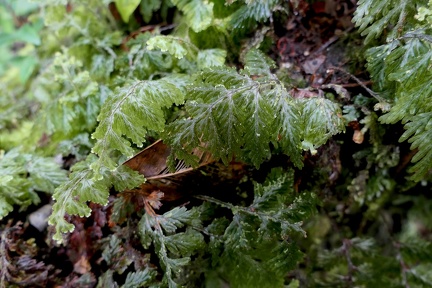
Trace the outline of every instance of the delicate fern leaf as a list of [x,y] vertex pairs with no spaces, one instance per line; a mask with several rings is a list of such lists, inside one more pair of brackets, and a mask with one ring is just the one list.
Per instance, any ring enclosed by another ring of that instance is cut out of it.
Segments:
[[265,0],[263,1],[254,0],[250,1],[244,1],[247,3],[231,15],[230,26],[236,29],[242,29],[249,28],[253,26],[258,22],[263,22],[270,18],[275,7],[279,2],[278,0]]
[[124,22],[128,22],[130,17],[135,10],[139,5],[141,1],[139,0],[114,0],[114,2],[118,11],[119,12],[121,17]]
[[130,272],[126,277],[125,283],[120,287],[125,288],[132,288],[145,287],[149,287],[150,285],[154,280],[156,275],[155,271],[148,269],[150,268],[145,268],[147,269],[135,272]]
[[178,59],[183,59],[185,56],[197,54],[196,53],[197,48],[192,44],[188,42],[183,39],[177,37],[169,36],[158,35],[151,38],[147,42],[147,49],[150,50],[159,49],[163,52],[167,52],[173,56]]
[[343,120],[342,113],[339,105],[327,99],[315,97],[303,100],[303,108],[302,115],[303,121],[302,125],[304,130],[302,146],[303,144],[303,149],[309,149],[313,154],[316,153],[316,147],[325,143],[330,137],[346,130]]
[[259,50],[255,49],[251,49],[246,53],[244,61],[245,63],[245,69],[248,73],[250,75],[260,75],[271,76],[270,68],[271,69],[276,67],[274,61],[271,59],[266,55]]
[[[414,3],[410,1],[394,0],[390,2],[386,1],[361,0],[358,4],[353,20],[359,28],[362,36],[367,35],[365,39],[365,44],[380,36],[389,24],[397,23],[397,27],[404,25],[404,21],[408,14],[414,15],[416,11]],[[393,29],[390,37],[395,39],[397,29]]]
[[63,183],[67,180],[66,171],[60,169],[59,165],[55,163],[50,159],[43,157],[32,156],[34,157],[28,157],[28,163],[26,167],[27,170],[30,174],[29,179],[33,184],[34,189],[39,191],[43,191],[47,192],[52,193],[56,187]]
[[206,0],[172,0],[173,4],[175,5],[184,13],[187,25],[192,28],[195,32],[199,32],[204,30],[208,28],[212,24],[213,18],[213,7],[214,3]]
[[252,210],[265,211],[277,213],[283,204],[284,205],[294,194],[293,184],[294,182],[294,171],[290,170],[289,172],[280,176],[273,180],[263,184],[256,183],[254,191],[255,196],[251,206],[254,209]]
[[[316,196],[314,201],[305,200],[301,195],[296,197],[294,190],[294,170],[285,173],[281,170],[273,170],[265,184],[255,184],[255,196],[252,204],[248,207],[240,207],[205,196],[200,196],[201,199],[221,205],[232,210],[234,216],[232,221],[226,229],[222,239],[223,247],[222,252],[216,252],[217,266],[222,272],[223,277],[228,278],[231,286],[260,287],[274,287],[275,283],[283,284],[286,273],[296,265],[301,258],[302,254],[298,249],[295,244],[285,240],[293,231],[304,233],[301,227],[301,221],[307,219],[311,215],[310,211],[316,210]],[[217,243],[221,241],[213,237],[210,247],[221,247]]]
[[[201,72],[202,84],[190,89],[190,101],[186,103],[186,108],[190,115],[190,119],[177,121],[169,125],[167,131],[167,136],[174,135],[175,138],[166,137],[168,144],[172,146],[175,154],[180,157],[186,156],[185,160],[193,164],[193,159],[184,154],[190,153],[193,148],[204,145],[212,153],[214,157],[228,163],[234,154],[242,156],[258,166],[261,162],[269,156],[269,142],[272,138],[271,131],[267,127],[272,125],[274,118],[272,108],[265,94],[261,94],[260,85],[254,82],[248,77],[242,76],[232,70],[220,69]],[[225,86],[218,84],[222,82]]]
[[205,50],[201,50],[198,52],[197,61],[197,65],[199,69],[211,68],[212,67],[219,66],[223,66],[225,62],[225,60],[227,53],[225,50],[221,49],[207,49]]
[[274,102],[275,117],[277,115],[275,123],[275,130],[279,133],[278,137],[279,143],[284,153],[288,155],[295,166],[300,168],[303,167],[303,158],[301,152],[301,142],[303,131],[301,125],[301,104],[288,93],[285,88],[281,86],[277,86],[272,90]]
[[[339,116],[334,116],[341,114],[339,107],[329,100],[307,99],[304,103],[292,98],[283,86],[279,84],[277,78],[270,72],[267,60],[259,60],[260,52],[250,51],[248,63],[256,68],[250,68],[246,66],[245,70],[260,74],[261,78],[256,81],[245,75],[238,74],[235,70],[218,68],[213,70],[206,70],[201,73],[194,86],[189,89],[189,100],[185,106],[191,118],[176,121],[168,126],[164,137],[167,144],[171,146],[176,157],[183,159],[190,165],[196,165],[196,160],[190,155],[193,148],[204,147],[210,151],[216,159],[220,159],[226,163],[231,160],[233,155],[251,162],[257,166],[270,155],[269,144],[272,140],[276,144],[279,137],[281,147],[292,159],[296,166],[302,167],[301,140],[305,139],[304,143],[311,143],[308,148],[323,144],[328,138],[344,129],[343,122]],[[300,117],[302,112],[311,117],[311,122],[301,124]],[[314,105],[321,105],[321,109],[315,109]],[[304,134],[303,129],[309,131]],[[306,138],[301,137],[306,134]]]
[[92,151],[100,156],[99,160],[91,165],[92,169],[99,175],[98,170],[104,166],[111,170],[115,169],[117,165],[110,157],[110,153],[115,149],[127,156],[132,156],[134,152],[130,145],[128,138],[139,147],[141,147],[145,137],[147,130],[162,131],[164,128],[164,115],[162,109],[164,107],[170,107],[173,103],[180,104],[183,102],[183,95],[177,87],[168,81],[161,79],[153,81],[137,81],[118,90],[116,94],[111,94],[104,104],[98,117],[99,125],[92,136],[97,142]]
[[[380,117],[380,121],[384,123],[395,123],[401,120],[404,124],[414,115],[426,112],[432,110],[432,104],[428,100],[432,94],[432,88],[428,85],[424,85],[421,83],[430,83],[432,80],[432,74],[429,67],[432,60],[432,51],[429,44],[424,43],[418,39],[411,39],[405,44],[391,51],[385,60],[387,79],[396,83],[396,93],[395,102],[390,111],[390,112]],[[380,62],[380,59],[375,60]]]
[[49,224],[55,226],[56,232],[53,239],[60,243],[63,241],[62,234],[73,231],[74,225],[67,222],[64,218],[66,214],[73,215],[78,215],[82,217],[88,217],[92,210],[86,205],[87,201],[91,201],[102,205],[106,205],[108,201],[109,191],[111,184],[111,179],[107,175],[100,180],[94,179],[93,174],[94,174],[93,170],[89,168],[90,163],[94,161],[94,157],[88,157],[87,161],[80,162],[73,166],[69,181],[63,184],[56,189],[52,198],[56,201],[53,207],[53,211],[48,221]]
[[148,23],[150,22],[155,12],[159,10],[161,7],[162,1],[160,0],[142,0],[141,3],[140,7],[140,11],[142,15],[145,22]]
[[432,144],[430,140],[432,136],[432,111],[427,113],[422,113],[412,117],[410,122],[405,125],[406,132],[401,136],[400,141],[404,141],[408,139],[411,144],[411,149],[419,149],[415,156],[412,158],[412,162],[416,163],[409,171],[413,173],[412,178],[415,181],[420,181],[432,168]]
[[178,227],[180,228],[186,225],[190,225],[192,226],[199,227],[200,223],[198,211],[197,209],[192,209],[188,210],[184,207],[175,207],[175,208],[163,214],[159,219],[159,223],[164,230],[168,233],[174,233]]
[[[13,206],[10,204],[8,199],[0,195],[0,220],[4,218],[6,216],[11,212],[13,211]],[[2,188],[1,186],[6,186],[4,185],[12,179],[6,179],[6,177],[4,176],[0,176],[0,189]]]
[[171,235],[165,237],[166,247],[171,253],[177,257],[189,257],[199,250],[204,248],[205,244],[204,238],[202,234],[195,230],[190,228],[185,231],[187,232],[182,232]]
[[128,45],[130,48],[128,54],[120,58],[116,61],[122,63],[120,70],[123,75],[127,75],[127,78],[148,79],[150,75],[151,75],[157,71],[163,71],[161,72],[170,71],[172,68],[174,63],[173,58],[170,54],[159,51],[151,50],[147,49],[147,45],[146,43],[152,36],[149,32],[141,34],[135,39],[129,40]]
[[246,102],[244,102],[245,112],[242,116],[251,121],[245,121],[245,128],[244,141],[245,139],[244,150],[247,157],[258,168],[264,159],[268,159],[270,156],[270,151],[269,142],[275,138],[274,131],[268,128],[272,126],[274,119],[274,112],[266,95],[260,93],[259,89],[251,89],[244,94]]
[[[141,241],[144,247],[148,247],[150,243],[154,243],[162,266],[165,271],[164,276],[164,281],[171,287],[177,287],[178,285],[175,280],[176,276],[182,272],[184,266],[190,262],[190,257],[172,258],[171,254],[179,256],[194,254],[196,249],[201,248],[204,243],[202,235],[198,235],[196,231],[187,229],[185,233],[179,233],[175,234],[177,229],[186,226],[197,227],[201,226],[199,215],[199,211],[195,209],[188,210],[184,207],[177,207],[161,215],[150,215],[147,213],[142,217],[139,223],[139,230]],[[167,237],[165,233],[169,235]],[[192,251],[188,249],[193,249]]]
[[43,133],[62,135],[64,139],[68,136],[75,136],[77,131],[81,132],[88,130],[93,129],[96,123],[96,116],[99,111],[101,100],[99,96],[97,83],[93,81],[88,71],[84,71],[82,62],[67,53],[56,53],[53,63],[39,77],[35,82],[37,94],[46,95],[43,104],[43,112],[36,121],[36,131]]
[[139,186],[143,183],[145,182],[145,178],[139,172],[135,171],[124,165],[119,165],[116,170],[112,171],[111,176],[113,180],[113,183],[115,190],[120,192],[125,190],[128,189],[132,189]]
[[239,74],[234,68],[215,68],[210,70],[211,69],[204,70],[201,74],[202,80],[206,83],[213,85],[213,86],[222,85],[227,88],[234,87],[239,87],[243,85],[248,85],[246,84],[251,83],[249,78]]
[[25,209],[29,204],[38,204],[40,201],[37,191],[52,193],[55,188],[67,179],[65,171],[61,169],[51,158],[41,157],[23,153],[16,148],[3,155],[0,150],[0,194],[1,200],[0,219],[7,215],[13,208],[15,204],[19,205],[21,209]]
[[151,270],[148,267],[144,270],[128,273],[124,285],[120,286],[123,288],[129,288],[148,287],[154,280],[156,275],[155,271]]

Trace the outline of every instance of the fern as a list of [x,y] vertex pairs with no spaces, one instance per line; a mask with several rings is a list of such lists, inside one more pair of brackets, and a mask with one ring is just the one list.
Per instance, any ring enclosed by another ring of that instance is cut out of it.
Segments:
[[[185,207],[179,208],[178,207],[161,215],[157,215],[153,212],[147,213],[141,218],[139,226],[142,245],[147,248],[153,243],[156,249],[163,268],[165,272],[163,281],[170,287],[177,287],[176,278],[181,272],[183,266],[187,265],[190,261],[190,255],[193,254],[204,245],[204,238],[200,233],[190,228],[202,226],[201,225],[197,208],[188,211]],[[185,226],[190,226],[185,232],[176,232],[178,228],[181,228]]]
[[[192,164],[194,160],[190,155],[192,150],[198,147],[204,147],[213,153],[214,157],[227,163],[232,159],[233,155],[251,162],[258,167],[270,154],[270,142],[278,143],[278,135],[280,135],[280,145],[291,158],[295,165],[301,167],[301,147],[314,151],[315,147],[323,144],[331,136],[343,130],[344,126],[341,116],[340,107],[324,98],[299,100],[293,98],[274,75],[270,71],[269,60],[260,52],[252,49],[246,56],[246,63],[245,70],[240,74],[230,69],[215,69],[205,71],[198,75],[194,87],[189,89],[190,95],[185,107],[191,118],[179,120],[169,125],[165,134],[165,139],[174,149],[174,155]],[[306,116],[302,122],[302,113]],[[251,75],[258,78],[253,80]],[[317,105],[321,109],[315,109]]]
[[369,33],[364,41],[369,42],[371,38],[379,35],[386,25],[395,25],[388,37],[386,44],[368,49],[368,68],[373,79],[377,82],[376,86],[384,96],[393,100],[393,104],[389,112],[380,118],[381,123],[393,124],[401,120],[405,125],[406,132],[399,140],[414,142],[412,149],[418,148],[420,153],[412,159],[416,164],[409,170],[413,173],[412,179],[418,181],[424,178],[432,167],[428,151],[429,144],[421,143],[422,139],[429,137],[428,131],[421,129],[414,130],[413,127],[420,127],[428,123],[432,107],[429,100],[432,92],[429,84],[432,80],[432,75],[429,69],[432,57],[432,47],[427,34],[431,28],[425,23],[415,22],[414,17],[418,12],[416,5],[426,5],[425,1],[395,1],[394,5],[388,5],[388,1],[361,1],[354,20],[364,34]]
[[62,233],[72,232],[74,229],[74,225],[66,221],[65,215],[78,215],[82,217],[89,217],[91,210],[87,205],[88,200],[105,206],[108,203],[109,189],[114,183],[117,189],[122,190],[127,188],[131,189],[139,185],[144,181],[143,177],[136,172],[129,171],[122,167],[114,171],[109,171],[104,167],[99,170],[97,175],[103,175],[100,179],[94,174],[96,174],[90,167],[96,160],[94,155],[90,155],[85,161],[80,162],[73,166],[71,174],[68,181],[59,186],[55,191],[53,195],[55,202],[52,209],[52,213],[48,221],[49,224],[55,226],[56,232],[52,238],[59,243],[63,242]]
[[97,177],[101,177],[99,171],[102,166],[112,170],[116,168],[116,163],[112,161],[110,154],[114,149],[129,157],[133,155],[133,150],[130,146],[130,142],[124,137],[128,138],[139,147],[141,147],[147,130],[160,131],[164,129],[164,117],[162,107],[169,107],[174,103],[181,104],[183,100],[183,96],[180,90],[168,80],[162,79],[151,81],[137,81],[128,85],[117,91],[117,94],[112,94],[104,104],[98,117],[99,125],[92,136],[98,141],[91,151],[99,155],[100,159],[91,166]]
[[40,201],[37,191],[42,191],[48,193],[52,193],[57,186],[64,183],[67,179],[65,171],[60,169],[59,165],[55,163],[52,158],[42,157],[30,154],[25,154],[16,149],[4,154],[4,151],[0,151],[0,220],[13,210],[13,205],[19,205],[22,210],[32,204],[38,204]]
[[305,233],[301,227],[301,222],[314,214],[317,201],[313,194],[303,194],[296,197],[293,188],[293,170],[283,174],[281,170],[274,170],[263,185],[255,184],[255,196],[251,205],[247,207],[236,206],[207,196],[200,196],[199,198],[222,206],[231,210],[233,214],[232,222],[223,229],[221,224],[226,223],[223,219],[217,219],[207,228],[210,233],[214,233],[210,245],[213,255],[217,257],[212,261],[214,268],[220,270],[223,278],[227,277],[233,287],[277,287],[283,285],[283,279],[286,272],[294,267],[296,262],[301,259],[302,254],[289,238],[296,233]]
[[251,27],[257,23],[265,21],[272,17],[272,12],[280,2],[277,0],[266,0],[264,1],[245,1],[247,5],[244,5],[232,14],[230,21],[230,26],[236,29],[243,29]]
[[213,3],[209,1],[205,0],[172,0],[173,4],[177,6],[179,10],[183,12],[185,16],[185,20],[189,27],[191,27],[195,32],[199,32],[208,28],[212,24],[213,18]]

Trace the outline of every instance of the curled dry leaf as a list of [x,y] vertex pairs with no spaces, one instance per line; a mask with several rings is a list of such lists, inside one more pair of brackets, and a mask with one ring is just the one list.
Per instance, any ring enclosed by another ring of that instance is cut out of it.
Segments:
[[355,130],[353,136],[353,138],[352,139],[354,143],[358,144],[362,144],[364,139],[364,133],[360,130]]
[[[156,209],[160,208],[161,204],[160,201],[162,197],[166,201],[174,201],[179,199],[184,196],[184,191],[180,188],[182,181],[181,179],[185,177],[196,169],[185,165],[184,161],[178,161],[174,172],[170,172],[167,165],[167,159],[170,153],[170,148],[160,140],[158,140],[127,161],[123,164],[143,175],[147,180],[138,188],[124,191],[123,193],[129,193],[138,194],[145,197],[144,202],[148,202],[149,205]],[[193,152],[200,159],[198,168],[209,164],[215,161],[209,153],[197,149]]]

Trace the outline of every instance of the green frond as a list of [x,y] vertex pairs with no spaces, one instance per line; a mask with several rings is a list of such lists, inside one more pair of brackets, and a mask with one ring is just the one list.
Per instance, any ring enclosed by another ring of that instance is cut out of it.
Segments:
[[191,55],[196,54],[198,49],[191,43],[185,40],[178,37],[159,35],[150,38],[147,42],[147,49],[150,50],[159,49],[163,52],[167,52],[171,55],[178,59],[181,59],[187,56],[191,57]]
[[103,205],[107,205],[109,193],[109,188],[111,185],[111,180],[109,177],[105,177],[100,180],[95,180],[93,176],[93,171],[89,168],[89,164],[94,161],[94,157],[89,157],[86,161],[80,162],[73,166],[71,174],[68,181],[57,188],[52,196],[55,201],[52,209],[52,213],[48,221],[49,224],[55,226],[56,232],[53,239],[60,243],[63,241],[62,234],[74,231],[74,225],[66,221],[65,218],[66,213],[70,215],[78,215],[81,217],[88,217],[92,211],[87,205],[87,201],[91,201]]
[[0,220],[8,214],[13,211],[13,205],[18,205],[23,209],[32,204],[38,204],[40,200],[37,192],[53,193],[55,188],[67,180],[66,172],[59,167],[52,158],[38,156],[24,153],[16,148],[6,153],[0,150]]
[[201,72],[194,84],[188,88],[188,98],[186,104],[186,109],[190,117],[186,119],[180,119],[168,125],[163,138],[173,149],[174,156],[183,159],[190,164],[194,164],[195,159],[191,155],[192,150],[198,147],[208,149],[215,158],[227,163],[232,159],[233,155],[251,162],[257,167],[270,156],[270,142],[279,142],[285,153],[291,157],[293,162],[296,166],[301,167],[301,147],[315,151],[315,148],[323,144],[332,136],[344,130],[344,124],[340,107],[331,101],[323,98],[311,98],[300,101],[292,98],[274,74],[269,71],[272,62],[264,57],[261,52],[252,49],[245,57],[246,62],[245,71],[254,74],[255,80],[246,75],[241,75],[233,69],[216,68]]
[[246,29],[256,25],[256,23],[262,22],[268,20],[272,15],[273,10],[278,3],[279,5],[279,0],[266,0],[262,1],[258,0],[253,0],[249,1],[245,1],[245,5],[242,6],[230,16],[230,26],[234,29]]
[[170,82],[163,79],[151,81],[136,81],[118,89],[108,97],[104,104],[98,117],[99,124],[92,136],[97,141],[92,151],[99,155],[99,159],[91,167],[95,171],[96,175],[100,175],[99,170],[103,167],[113,170],[118,166],[111,158],[111,154],[113,150],[117,150],[128,157],[132,156],[134,152],[131,146],[130,140],[139,147],[141,147],[145,136],[148,130],[159,131],[163,131],[165,122],[162,108],[183,103],[183,96],[180,89]]
[[411,149],[419,149],[415,156],[411,159],[414,164],[409,171],[415,174],[411,177],[416,181],[420,181],[432,168],[432,144],[430,140],[432,136],[432,111],[427,113],[422,113],[412,117],[410,122],[405,125],[406,132],[401,136],[400,141],[404,141],[408,140],[411,144]]
[[[252,204],[248,207],[235,206],[209,197],[203,197],[199,198],[222,206],[231,210],[234,215],[232,221],[225,230],[222,239],[212,238],[212,249],[223,249],[215,255],[221,254],[214,267],[221,270],[224,278],[228,278],[230,284],[236,287],[274,287],[283,284],[285,273],[295,267],[297,261],[301,260],[302,254],[294,243],[283,238],[290,233],[295,232],[305,233],[301,227],[301,222],[313,215],[316,210],[317,198],[304,194],[296,196],[294,190],[294,172],[291,170],[285,173],[281,170],[274,170],[263,185],[255,183],[255,196]],[[216,234],[215,228],[224,222],[213,221],[211,231]]]
[[153,282],[156,275],[155,276],[156,273],[148,268],[144,269],[146,270],[142,270],[135,272],[128,273],[124,285],[120,286],[123,288],[129,288],[148,287]]
[[212,24],[213,18],[213,8],[214,4],[210,1],[206,0],[172,0],[173,4],[177,6],[179,10],[183,12],[185,16],[185,21],[189,27],[196,32],[202,31],[208,28]]
[[395,24],[397,25],[396,29],[391,29],[389,38],[395,38],[397,35],[397,28],[403,25],[406,25],[405,20],[408,15],[413,16],[416,12],[414,1],[395,0],[389,1],[362,0],[358,2],[358,6],[355,12],[353,20],[361,33],[362,37],[366,35],[365,43],[369,43],[374,39],[378,38],[386,29],[390,25]]
[[246,67],[246,71],[247,71],[249,75],[263,75],[270,76],[271,74],[270,68],[271,69],[272,69],[276,67],[276,66],[273,60],[259,50],[257,49],[251,49],[246,53],[244,61]]
[[70,176],[68,181],[59,186],[55,191],[53,197],[55,201],[48,223],[56,228],[56,232],[53,239],[60,243],[63,241],[62,234],[74,231],[74,225],[65,220],[66,214],[71,215],[77,215],[81,217],[88,217],[92,211],[88,206],[87,202],[91,202],[106,206],[108,202],[109,190],[113,184],[118,191],[135,188],[145,181],[142,175],[123,166],[113,171],[109,171],[105,168],[97,172],[104,177],[99,178],[95,177],[95,172],[89,167],[97,160],[94,155],[90,155],[85,161],[79,162],[72,167]]
[[225,62],[225,60],[227,53],[225,50],[221,49],[204,49],[206,50],[201,50],[198,52],[197,61],[198,68],[202,70],[206,68],[209,68],[217,66],[223,66]]
[[341,110],[338,104],[324,98],[316,97],[303,100],[303,106],[302,117],[303,121],[302,126],[304,130],[302,145],[304,149],[310,149],[312,153],[316,153],[316,147],[317,147],[325,143],[330,137],[339,133],[345,130],[345,128]]
[[139,0],[114,0],[114,2],[116,5],[116,7],[119,12],[121,17],[124,22],[128,22],[130,17],[134,11],[139,5],[141,1]]
[[[190,256],[196,253],[197,249],[202,249],[204,244],[204,239],[202,234],[191,228],[199,228],[201,225],[199,217],[199,211],[195,208],[188,210],[184,207],[177,207],[161,215],[150,215],[146,213],[141,219],[139,223],[139,231],[142,245],[147,249],[152,242],[155,245],[156,251],[164,271],[164,282],[170,287],[178,287],[177,278],[181,273],[183,269],[191,260]],[[187,226],[186,232],[177,232],[177,229]]]

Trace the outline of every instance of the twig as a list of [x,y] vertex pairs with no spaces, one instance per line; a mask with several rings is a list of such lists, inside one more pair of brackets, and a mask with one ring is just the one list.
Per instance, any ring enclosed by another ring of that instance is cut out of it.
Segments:
[[354,80],[364,89],[372,96],[380,102],[386,102],[386,100],[380,96],[379,95],[379,94],[373,91],[364,85],[362,81],[355,76],[348,72],[340,68],[335,67],[331,67],[326,71],[330,72],[333,70],[339,71],[347,75]]
[[361,83],[345,83],[347,84],[339,83],[341,84],[337,83],[330,83],[336,85],[337,85],[344,88],[351,88],[361,86],[361,84],[365,85],[369,85],[372,84],[372,81],[365,81]]

